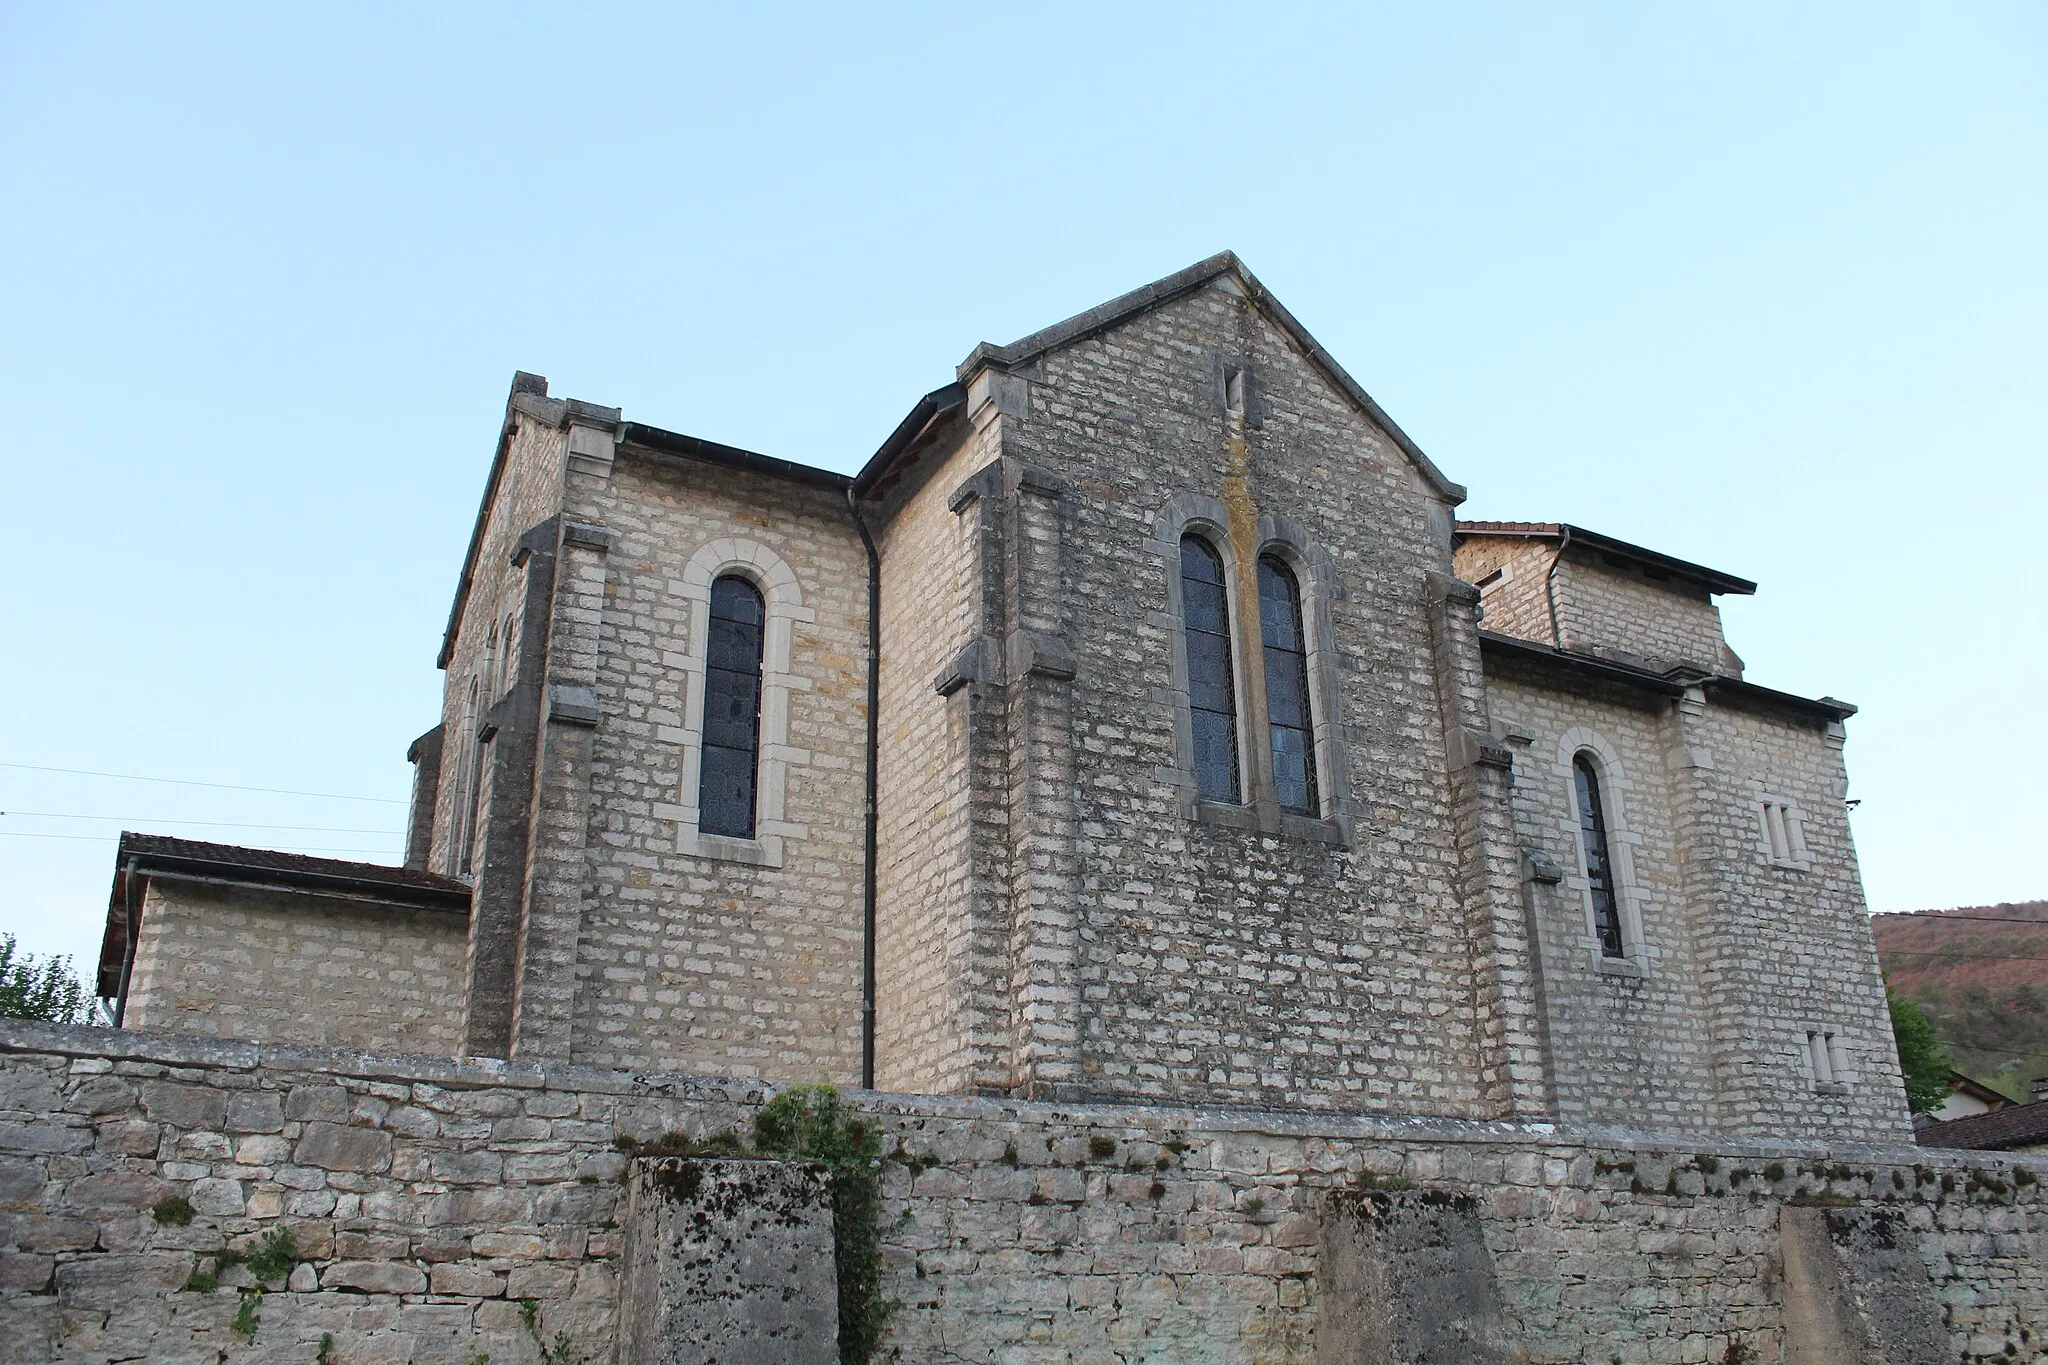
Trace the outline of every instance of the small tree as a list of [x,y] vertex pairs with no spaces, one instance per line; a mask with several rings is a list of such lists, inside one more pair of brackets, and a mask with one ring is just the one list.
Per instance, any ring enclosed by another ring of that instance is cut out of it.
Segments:
[[1887,996],[1897,1052],[1911,1114],[1925,1114],[1939,1108],[1950,1094],[1949,1077],[1953,1059],[1921,1007],[1909,997],[1896,993],[1887,986]]
[[0,933],[0,1016],[60,1023],[89,1023],[95,1021],[92,997],[74,974],[71,957],[54,955],[40,960],[33,954],[17,953],[17,940],[13,934]]

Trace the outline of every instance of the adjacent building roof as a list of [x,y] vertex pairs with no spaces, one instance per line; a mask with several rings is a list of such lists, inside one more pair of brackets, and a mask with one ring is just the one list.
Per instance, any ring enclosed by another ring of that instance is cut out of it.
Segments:
[[131,911],[138,930],[144,889],[151,878],[193,880],[317,894],[405,908],[431,910],[468,915],[471,889],[465,882],[419,870],[129,832],[121,835],[98,968],[98,994],[102,999],[119,996],[128,953]]
[[1664,675],[1623,662],[1569,651],[1519,637],[1483,630],[1479,632],[1482,651],[1500,657],[1554,665],[1579,674],[1670,697],[1682,696],[1688,686],[1699,686],[1711,694],[1718,694],[1826,721],[1842,721],[1857,713],[1857,706],[1831,697],[1812,699],[1724,676],[1700,676],[1684,668]]
[[2021,1105],[2011,1105],[1985,1113],[1952,1120],[1926,1123],[1916,1130],[1915,1139],[1919,1146],[1933,1148],[1988,1150],[2001,1150],[2048,1145],[2048,1100]]
[[1755,582],[1628,543],[1572,524],[1507,521],[1460,521],[1455,524],[1459,537],[1487,536],[1524,538],[1566,542],[1573,546],[1610,555],[1638,566],[1693,582],[1716,594],[1753,595],[1758,588]]

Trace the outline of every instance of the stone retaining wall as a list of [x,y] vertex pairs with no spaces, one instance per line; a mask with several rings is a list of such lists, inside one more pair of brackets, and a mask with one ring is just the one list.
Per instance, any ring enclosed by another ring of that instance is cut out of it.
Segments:
[[[1317,1357],[1318,1259],[1329,1211],[1360,1191],[1419,1187],[1471,1198],[1498,1286],[1500,1333],[1517,1360],[1646,1363],[1782,1360],[1785,1317],[1780,1224],[1787,1205],[1883,1208],[1926,1267],[1953,1360],[2048,1359],[2048,1260],[2038,1158],[1757,1142],[1699,1147],[1604,1132],[1571,1135],[1531,1126],[858,1094],[853,1101],[885,1126],[889,1293],[900,1302],[883,1357],[908,1362],[1307,1362]],[[327,1335],[330,1365],[376,1360],[519,1365],[561,1337],[571,1361],[608,1362],[614,1355],[626,1161],[616,1139],[742,1129],[764,1092],[743,1083],[575,1068],[287,1049],[210,1039],[15,1025],[0,1028],[0,1361],[314,1361]],[[252,1249],[278,1227],[289,1227],[303,1260],[255,1304],[248,1267],[228,1269],[213,1292],[180,1290],[225,1247]],[[161,1223],[151,1209],[177,1196],[191,1205],[189,1224]]]

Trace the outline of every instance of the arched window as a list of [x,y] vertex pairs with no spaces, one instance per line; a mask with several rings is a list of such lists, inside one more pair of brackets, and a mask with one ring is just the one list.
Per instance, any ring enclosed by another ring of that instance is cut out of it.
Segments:
[[1277,555],[1261,556],[1258,567],[1260,610],[1268,715],[1275,786],[1282,810],[1312,816],[1320,814],[1307,664],[1307,647],[1299,585],[1291,568]]
[[462,721],[459,780],[455,871],[457,876],[467,877],[472,873],[480,800],[480,791],[484,757],[483,742],[478,736],[482,707],[479,676],[473,675],[469,683]]
[[746,839],[755,837],[757,768],[765,611],[762,593],[744,577],[729,575],[718,578],[711,587],[699,801],[699,829],[704,833]]
[[1241,802],[1237,741],[1237,725],[1231,653],[1229,609],[1222,562],[1215,548],[1197,534],[1186,534],[1180,542],[1182,600],[1196,786],[1202,799],[1234,805]]
[[1625,956],[1620,914],[1599,777],[1590,757],[1581,752],[1573,761],[1578,821],[1584,868],[1589,884],[1595,931],[1604,957],[1619,958]]

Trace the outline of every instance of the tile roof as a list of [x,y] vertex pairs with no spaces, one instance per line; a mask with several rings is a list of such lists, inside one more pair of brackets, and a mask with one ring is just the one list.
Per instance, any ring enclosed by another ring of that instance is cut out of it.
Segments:
[[140,917],[142,885],[155,876],[242,884],[360,902],[468,915],[472,888],[459,880],[420,870],[124,831],[119,844],[98,970],[98,995],[109,999],[119,993],[127,957],[130,910]]
[[1565,523],[1459,520],[1454,524],[1457,536],[1507,536],[1540,539],[1568,539],[1573,546],[1605,553],[1647,569],[1689,580],[1716,594],[1753,595],[1757,586],[1756,582],[1620,540],[1583,527]]
[[1916,1144],[1923,1147],[1956,1149],[2000,1150],[2039,1145],[2048,1146],[2048,1100],[2021,1105],[2013,1105],[1987,1113],[1946,1121],[1934,1121],[1921,1126],[1915,1133]]
[[468,896],[468,884],[435,873],[384,864],[326,858],[302,854],[123,831],[117,856],[123,863],[131,856],[153,855],[159,858],[215,863],[243,870],[291,872],[384,884],[396,888],[414,888]]

